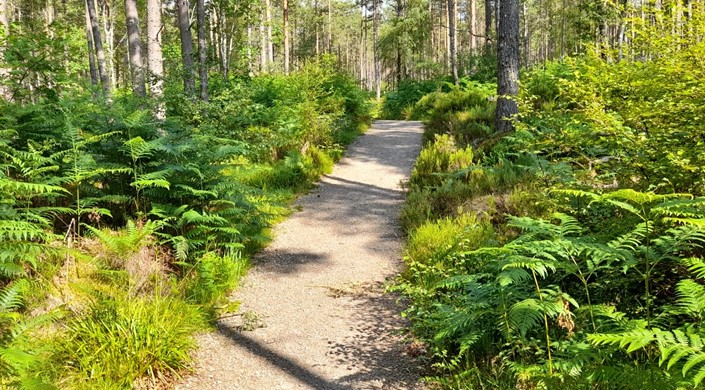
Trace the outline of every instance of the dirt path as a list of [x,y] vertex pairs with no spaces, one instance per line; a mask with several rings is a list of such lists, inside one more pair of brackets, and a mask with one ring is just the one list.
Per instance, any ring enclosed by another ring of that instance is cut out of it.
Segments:
[[397,274],[401,264],[401,233],[398,226],[398,214],[404,198],[399,182],[407,178],[420,148],[422,128],[419,122],[377,121],[369,131],[350,146],[347,156],[339,162],[332,174],[325,176],[318,188],[296,202],[303,209],[276,227],[273,243],[255,259],[255,265],[233,298],[242,302],[242,315],[220,320],[217,332],[200,337],[196,373],[178,385],[177,389],[251,389],[256,390],[287,389],[419,389],[417,366],[406,353],[398,330],[404,325],[399,316],[400,308],[393,296],[383,293],[385,281]]

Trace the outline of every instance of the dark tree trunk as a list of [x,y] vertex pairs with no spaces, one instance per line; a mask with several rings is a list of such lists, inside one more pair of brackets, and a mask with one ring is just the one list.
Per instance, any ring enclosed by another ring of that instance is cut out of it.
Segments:
[[498,87],[497,92],[498,96],[495,123],[497,132],[505,133],[513,131],[513,125],[510,118],[518,112],[518,107],[515,99],[519,86],[519,0],[500,0],[500,10],[498,20]]
[[[404,77],[403,73],[402,64],[402,49],[401,44],[402,46],[401,40],[397,41],[396,66],[396,79],[397,87]],[[397,0],[396,8],[396,12],[397,20],[401,21],[401,19],[403,12],[403,0]]]
[[451,70],[455,86],[458,85],[458,70],[457,57],[456,34],[456,17],[455,13],[456,9],[456,0],[448,0],[448,8],[449,42],[450,60]]
[[200,99],[207,102],[209,98],[208,91],[208,70],[207,63],[206,30],[205,7],[204,0],[197,0],[197,9],[198,31],[197,37],[198,43],[199,70],[200,90]]
[[376,95],[376,99],[379,100],[381,99],[381,73],[378,48],[379,20],[379,12],[380,0],[373,0],[373,46],[374,74],[374,78]]
[[289,9],[288,0],[283,0],[282,6],[283,8],[283,28],[284,50],[284,66],[285,74],[288,75],[290,70],[290,50],[289,23]]
[[95,5],[93,0],[86,0],[86,5],[88,10],[93,39],[93,45],[95,49],[97,57],[99,75],[103,89],[106,94],[110,94],[110,80],[107,72],[105,56],[103,49],[100,28],[96,12]]
[[485,0],[485,27],[484,31],[485,41],[485,49],[488,51],[492,41],[493,21],[493,0]]
[[143,69],[142,48],[142,44],[139,32],[139,21],[136,0],[125,0],[125,10],[128,41],[129,58],[131,74],[132,87],[133,93],[137,96],[146,97],[146,89]]
[[91,81],[92,85],[98,85],[98,71],[96,65],[95,54],[93,42],[91,21],[89,15],[88,7],[86,7],[85,15],[86,23],[86,35],[88,51],[89,68]]
[[178,7],[177,20],[180,32],[181,51],[183,68],[184,72],[183,76],[184,82],[184,92],[187,96],[192,97],[194,96],[196,91],[194,71],[194,56],[192,38],[190,27],[189,8],[189,4],[188,0],[178,0],[177,3]]

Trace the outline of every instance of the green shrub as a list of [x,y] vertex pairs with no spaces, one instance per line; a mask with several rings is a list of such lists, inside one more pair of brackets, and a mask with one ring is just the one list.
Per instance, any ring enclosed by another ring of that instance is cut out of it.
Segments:
[[68,325],[66,338],[57,341],[54,364],[65,371],[57,374],[69,378],[73,387],[92,387],[131,388],[135,380],[144,376],[158,379],[175,375],[190,363],[190,352],[195,346],[193,333],[207,326],[204,316],[198,308],[176,299],[156,297],[150,298],[106,300],[96,303],[86,315],[71,320]]
[[443,174],[454,172],[458,170],[467,168],[473,164],[473,153],[471,148],[460,149],[457,147],[453,138],[447,135],[436,135],[434,141],[423,148],[416,162],[412,172],[410,182],[412,186],[416,186],[420,188],[426,186],[431,187],[440,185],[444,181]]
[[383,107],[382,114],[382,119],[410,119],[410,115],[409,108],[414,106],[423,96],[437,89],[441,86],[441,82],[434,80],[423,81],[411,80],[404,80],[398,85],[396,90],[386,94]]
[[209,252],[200,257],[194,264],[183,264],[187,269],[181,282],[186,302],[200,305],[208,309],[212,309],[225,303],[228,294],[236,285],[240,278],[247,271],[247,261],[234,253],[222,256],[215,253]]

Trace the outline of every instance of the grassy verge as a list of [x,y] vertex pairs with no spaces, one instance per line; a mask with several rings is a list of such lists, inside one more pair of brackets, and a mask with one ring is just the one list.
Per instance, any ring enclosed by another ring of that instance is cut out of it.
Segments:
[[[425,143],[412,174],[401,221],[409,236],[405,251],[407,267],[396,288],[411,299],[406,315],[412,320],[414,334],[428,346],[430,363],[435,371],[428,379],[448,389],[498,389],[611,388],[634,389],[700,388],[705,369],[700,358],[704,352],[700,340],[705,336],[699,303],[705,291],[702,272],[705,240],[705,202],[699,169],[685,167],[684,160],[659,152],[667,141],[692,163],[699,142],[686,125],[675,126],[670,111],[645,110],[666,96],[670,105],[697,115],[684,97],[648,75],[658,64],[610,64],[598,58],[589,57],[553,64],[525,75],[515,133],[499,139],[492,134],[493,86],[468,81],[450,89],[430,92],[406,111],[426,121]],[[631,96],[619,95],[619,79],[641,80]],[[679,73],[690,66],[684,62],[674,68],[661,64],[668,72]],[[649,131],[636,130],[648,121]],[[678,139],[665,141],[665,133]]]

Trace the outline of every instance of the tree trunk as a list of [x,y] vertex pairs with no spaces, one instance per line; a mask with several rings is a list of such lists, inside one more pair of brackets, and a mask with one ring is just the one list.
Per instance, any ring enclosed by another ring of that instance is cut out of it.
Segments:
[[271,11],[270,0],[265,0],[266,24],[267,33],[267,37],[268,63],[274,63],[273,51],[272,28],[272,22]]
[[110,90],[110,80],[107,73],[105,55],[103,49],[100,29],[96,12],[95,5],[93,0],[86,0],[86,4],[88,11],[91,24],[93,39],[93,44],[96,52],[98,65],[98,72],[104,92],[109,96]]
[[530,33],[528,19],[528,5],[526,1],[522,4],[522,11],[524,23],[523,24],[523,37],[522,41],[524,49],[524,66],[527,70],[531,63],[531,54]]
[[317,58],[320,54],[320,29],[319,16],[320,12],[319,11],[318,0],[314,0],[314,10],[313,8],[314,16],[314,25],[315,47],[315,54]]
[[500,0],[500,10],[498,20],[498,87],[497,92],[498,96],[495,123],[497,132],[504,133],[513,131],[513,125],[510,118],[519,112],[515,98],[519,87],[519,0]]
[[361,88],[364,88],[365,72],[365,63],[366,41],[366,33],[365,35],[366,27],[366,18],[364,5],[361,1],[360,11],[361,10],[360,36],[359,59],[359,76],[360,84]]
[[[9,32],[8,5],[8,0],[0,0],[0,59],[4,59],[4,50],[5,52],[4,38],[9,36]],[[9,75],[9,70],[3,67],[0,67],[0,99],[11,100],[10,92],[7,86],[3,85],[3,81],[7,80],[7,76]]]
[[373,0],[373,33],[374,67],[374,74],[376,97],[378,101],[381,99],[381,74],[379,56],[378,50],[379,16],[379,2],[382,0]]
[[458,86],[458,70],[457,57],[456,34],[456,12],[457,4],[456,0],[448,0],[448,28],[450,59],[451,70],[453,78],[454,84]]
[[89,68],[91,81],[92,85],[98,85],[98,72],[96,66],[95,54],[94,49],[92,34],[92,28],[88,10],[87,6],[85,11],[86,27],[86,35],[88,51]]
[[129,58],[132,86],[133,93],[137,96],[146,97],[146,89],[143,70],[142,48],[142,44],[139,32],[139,21],[136,0],[125,0],[125,11],[127,31],[128,40]]
[[289,23],[289,9],[288,0],[283,0],[283,25],[284,47],[284,70],[286,75],[288,75],[290,70],[290,50]]
[[147,0],[147,40],[148,58],[149,80],[151,96],[157,100],[154,111],[155,117],[160,121],[165,119],[165,108],[164,104],[161,100],[163,96],[163,59],[161,39],[162,22],[161,17],[161,0]]
[[[104,53],[106,68],[106,74],[109,79],[109,84],[112,86],[118,86],[119,67],[119,63],[114,61],[115,49],[114,44],[115,22],[111,7],[112,4],[106,0],[102,0],[100,3],[100,7],[103,26],[104,40],[100,43],[106,45],[107,47]],[[94,40],[94,46],[97,45],[95,38]],[[98,15],[95,21],[99,20]]]
[[485,29],[484,33],[485,37],[485,50],[489,50],[492,40],[493,23],[492,22],[493,16],[492,18],[493,12],[493,0],[485,0]]
[[327,4],[328,10],[328,26],[327,47],[327,51],[330,55],[332,53],[332,49],[333,45],[332,40],[332,7],[331,0],[328,0]]
[[177,14],[177,22],[180,30],[181,52],[183,68],[184,92],[187,96],[192,97],[194,96],[196,91],[194,71],[194,57],[192,40],[192,36],[190,28],[189,5],[188,0],[177,0],[178,9]]
[[[208,92],[208,70],[207,57],[206,34],[206,20],[204,0],[197,0],[197,11],[198,31],[197,35],[198,45],[199,69],[200,91],[200,97],[202,101],[208,101],[209,97]],[[251,35],[251,30],[248,30],[248,39]],[[248,40],[248,49],[250,46]]]
[[267,72],[267,67],[268,49],[266,31],[264,21],[264,9],[260,19],[259,29],[260,47],[260,72],[265,73]]
[[[396,70],[397,72],[396,77],[396,81],[397,87],[401,82],[403,78],[402,61],[402,43],[399,38],[397,41],[396,66]],[[401,21],[402,16],[403,12],[403,0],[397,0],[396,8],[396,12],[397,20]]]
[[470,47],[469,48],[472,55],[476,54],[477,48],[477,39],[476,35],[477,29],[477,19],[476,0],[468,0],[468,14],[467,16],[468,20],[469,42]]

